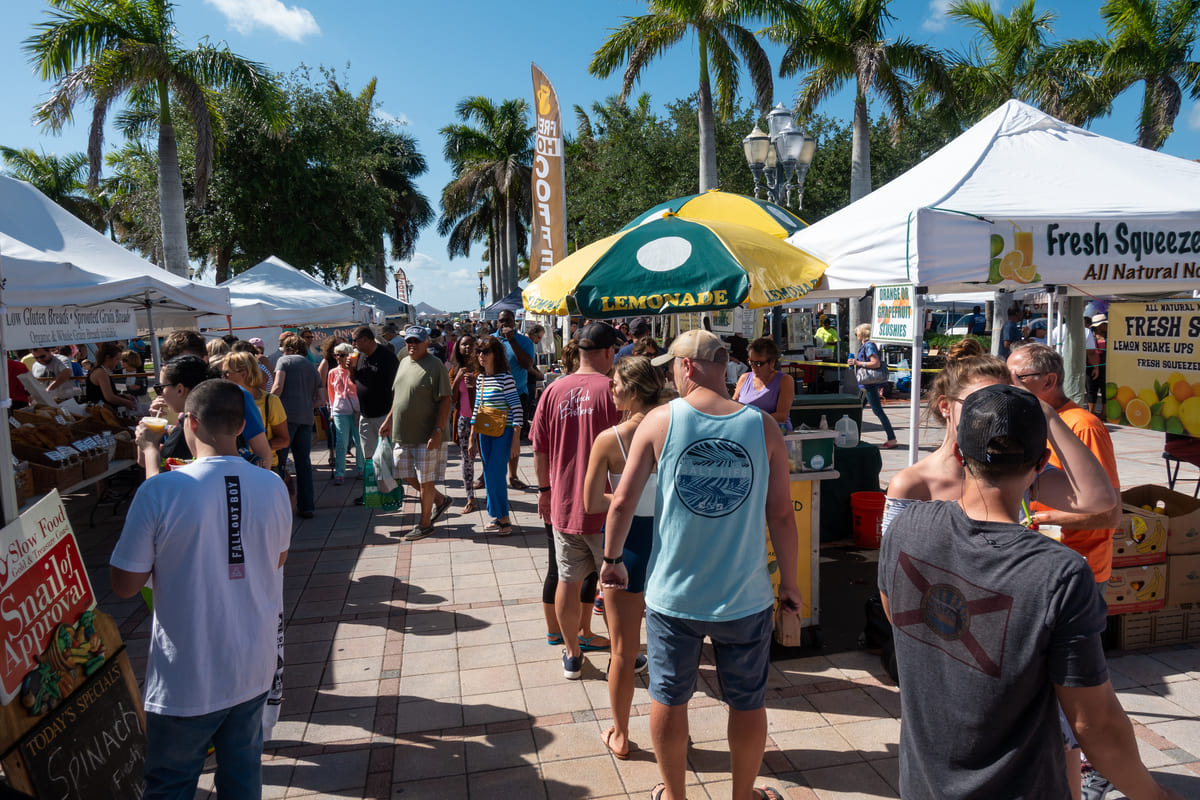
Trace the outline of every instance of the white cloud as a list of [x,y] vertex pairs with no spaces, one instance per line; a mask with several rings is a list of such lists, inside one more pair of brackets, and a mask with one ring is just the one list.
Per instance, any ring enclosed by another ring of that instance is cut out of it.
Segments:
[[[438,308],[450,311],[476,308],[478,304],[478,269],[484,265],[480,260],[478,268],[464,268],[456,265],[464,263],[458,260],[453,267],[445,258],[439,258],[418,252],[409,260],[394,265],[404,269],[407,277],[414,284],[412,303],[425,302]],[[485,286],[491,287],[485,277]]]
[[233,28],[243,34],[248,34],[259,28],[266,28],[274,31],[281,36],[292,41],[300,42],[307,36],[319,34],[320,29],[313,15],[307,9],[296,6],[286,6],[279,0],[205,0],[224,15]]
[[1190,130],[1200,130],[1200,103],[1193,104],[1187,115],[1187,125]]
[[385,122],[400,125],[409,125],[409,120],[406,115],[402,112],[398,115],[393,115],[385,111],[381,108],[376,108],[373,113],[377,118]]
[[930,0],[929,7],[930,12],[922,24],[923,29],[929,31],[942,31],[947,27],[948,18],[946,14],[951,4],[952,0]]

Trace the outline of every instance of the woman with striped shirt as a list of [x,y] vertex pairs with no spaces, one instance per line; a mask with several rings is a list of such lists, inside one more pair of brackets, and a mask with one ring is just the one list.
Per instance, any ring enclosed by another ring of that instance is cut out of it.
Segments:
[[[478,451],[482,457],[488,512],[493,521],[485,527],[485,531],[508,537],[512,532],[506,483],[507,463],[519,453],[519,439],[513,431],[519,431],[523,423],[522,407],[514,379],[510,371],[503,347],[494,337],[486,336],[479,339],[476,348],[481,369],[477,382],[474,411],[471,421],[471,434],[468,458],[473,459]],[[505,425],[500,436],[490,436],[482,433],[477,425],[482,408],[505,415]]]

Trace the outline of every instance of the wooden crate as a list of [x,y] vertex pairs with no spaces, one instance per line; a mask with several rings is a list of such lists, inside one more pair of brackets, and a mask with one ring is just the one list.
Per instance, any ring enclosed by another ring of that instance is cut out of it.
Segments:
[[1154,611],[1116,615],[1110,618],[1110,646],[1124,650],[1140,649],[1200,640],[1200,610],[1190,610],[1179,608],[1170,608]]

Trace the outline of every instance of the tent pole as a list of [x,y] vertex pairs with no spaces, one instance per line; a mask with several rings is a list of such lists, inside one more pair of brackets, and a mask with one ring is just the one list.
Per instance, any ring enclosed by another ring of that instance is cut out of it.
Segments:
[[161,354],[160,347],[154,324],[152,306],[147,292],[145,300],[145,308],[147,315],[147,321],[150,334],[153,361],[155,366],[155,371],[156,377],[161,370]]
[[914,287],[912,316],[914,333],[910,364],[910,444],[908,460],[909,467],[916,463],[919,451],[920,429],[919,424],[920,414],[922,375],[923,327],[924,313],[923,309],[926,287]]
[[[0,422],[0,502],[3,512],[3,521],[6,526],[18,517],[18,507],[15,488],[15,477],[11,454],[12,454],[9,420],[5,419]],[[0,320],[0,354],[5,357],[6,379],[0,381],[0,407],[5,417],[10,417],[12,404],[8,386],[7,373],[7,354],[3,342],[4,321]],[[0,280],[0,315],[7,316],[7,309],[4,305],[2,294],[3,280]]]
[[228,331],[231,336],[233,333],[232,319],[231,315],[226,315]]

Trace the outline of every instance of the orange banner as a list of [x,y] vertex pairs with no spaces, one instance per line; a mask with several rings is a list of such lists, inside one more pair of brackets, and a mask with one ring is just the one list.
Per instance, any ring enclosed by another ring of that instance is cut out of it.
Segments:
[[533,212],[533,228],[530,246],[530,281],[534,280],[566,255],[565,240],[565,202],[564,149],[559,100],[549,80],[536,64],[531,63],[536,113],[536,143],[532,177]]

